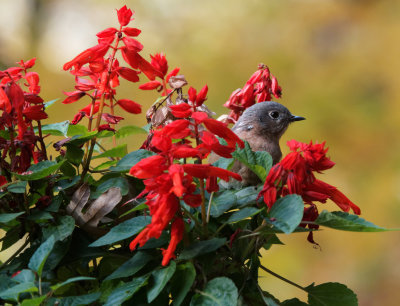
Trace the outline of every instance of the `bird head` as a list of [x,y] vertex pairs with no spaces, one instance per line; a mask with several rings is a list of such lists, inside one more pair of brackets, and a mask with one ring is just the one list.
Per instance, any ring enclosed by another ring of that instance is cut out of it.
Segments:
[[306,120],[302,117],[293,115],[284,105],[269,100],[268,102],[263,102],[257,103],[246,109],[233,128],[233,130],[242,131],[253,129],[259,133],[268,135],[280,138],[286,130],[290,123],[297,121]]

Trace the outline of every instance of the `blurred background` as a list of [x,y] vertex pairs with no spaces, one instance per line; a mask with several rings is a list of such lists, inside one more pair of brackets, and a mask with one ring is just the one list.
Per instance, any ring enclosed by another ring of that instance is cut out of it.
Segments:
[[[47,101],[57,98],[63,99],[62,91],[72,91],[74,84],[73,76],[62,70],[62,65],[87,48],[96,44],[96,33],[108,27],[117,25],[116,10],[125,4],[136,12],[135,20],[131,25],[142,29],[139,39],[145,47],[141,54],[149,60],[149,54],[165,52],[171,69],[178,66],[191,85],[199,89],[207,83],[209,87],[208,106],[219,115],[228,112],[222,105],[234,90],[244,85],[259,63],[267,64],[283,89],[281,102],[295,114],[306,117],[306,121],[293,124],[286,133],[282,142],[284,154],[288,152],[284,142],[293,138],[304,142],[325,140],[330,148],[329,157],[338,164],[319,178],[336,186],[362,209],[362,217],[384,227],[400,228],[400,93],[399,89],[400,53],[400,1],[336,0],[246,0],[205,0],[201,1],[165,0],[118,1],[84,0],[0,0],[0,70],[13,65],[21,59],[38,58],[35,70],[41,75],[42,97]],[[353,233],[325,230],[314,235],[322,249],[315,248],[306,241],[306,235],[279,236],[286,246],[276,246],[263,254],[263,264],[272,270],[304,286],[332,281],[344,283],[358,294],[360,305],[397,305],[400,295],[400,236],[398,232],[378,233]],[[261,271],[261,287],[282,300],[296,296],[305,299],[303,292]],[[143,105],[144,112],[157,98],[156,93],[139,91],[136,86],[123,83],[119,92],[119,98],[129,98]],[[86,105],[88,100],[64,106],[60,101],[49,109],[49,123],[72,119],[77,110]],[[127,115],[123,124],[145,125],[144,115]],[[137,149],[143,140],[142,136],[128,139],[130,150]],[[333,204],[325,204],[321,209],[338,210]]]

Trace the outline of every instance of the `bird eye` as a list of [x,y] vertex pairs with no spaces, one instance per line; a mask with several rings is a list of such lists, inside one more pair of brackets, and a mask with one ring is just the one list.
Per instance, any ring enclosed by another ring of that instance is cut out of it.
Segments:
[[269,114],[269,116],[273,119],[278,119],[279,115],[279,112],[277,111],[271,111]]

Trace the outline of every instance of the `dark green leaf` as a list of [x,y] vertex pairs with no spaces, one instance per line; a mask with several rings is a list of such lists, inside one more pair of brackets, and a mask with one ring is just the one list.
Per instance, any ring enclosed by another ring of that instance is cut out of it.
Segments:
[[54,218],[53,217],[50,213],[46,211],[37,210],[32,213],[32,214],[27,217],[28,220],[31,220],[36,222],[39,223],[46,220],[50,220]]
[[54,99],[50,101],[44,103],[45,108],[46,110],[50,107],[57,101],[59,100],[59,98],[55,98],[57,99]]
[[51,305],[66,306],[84,306],[89,305],[97,300],[98,300],[102,293],[98,292],[88,294],[79,296],[71,296],[63,298],[54,299],[54,300]]
[[145,266],[152,258],[153,257],[146,253],[145,252],[137,251],[132,258],[127,261],[123,264],[116,270],[106,278],[104,279],[106,280],[110,280],[119,278],[126,277],[133,275]]
[[76,176],[74,177],[69,179],[65,179],[58,181],[56,186],[54,188],[54,192],[58,192],[66,189],[73,186],[79,182],[80,178],[80,176]]
[[173,261],[171,261],[168,267],[154,271],[152,273],[152,281],[147,291],[147,297],[148,303],[150,303],[155,299],[156,299],[167,283],[171,278],[175,272],[176,268],[176,263]]
[[116,160],[111,160],[107,161],[103,163],[102,163],[94,168],[93,170],[96,171],[107,169],[112,166],[116,165],[119,162]]
[[222,157],[212,164],[212,165],[216,167],[222,168],[228,170],[230,169],[234,162],[234,159],[232,158],[224,158]]
[[17,213],[12,213],[0,214],[0,223],[7,223],[11,221],[16,219],[19,216],[25,213],[26,212],[21,212]]
[[211,238],[213,239],[202,241],[196,242],[192,244],[183,250],[178,259],[181,260],[185,260],[193,258],[203,254],[212,252],[216,250],[225,244],[226,240],[226,238]]
[[42,243],[32,256],[29,262],[28,267],[37,273],[40,277],[46,260],[52,250],[54,246],[55,242],[54,236],[50,236],[44,243]]
[[284,197],[277,200],[273,205],[269,213],[270,219],[266,219],[266,221],[274,225],[277,229],[281,230],[285,233],[288,234],[294,231],[300,223],[303,216],[304,206],[301,196],[292,194],[294,195],[288,195]]
[[65,216],[61,216],[59,221],[59,225],[57,225],[46,227],[42,227],[43,235],[43,239],[48,239],[52,234],[54,237],[55,241],[61,241],[70,236],[72,233],[75,227],[75,221],[73,217],[67,215]]
[[83,276],[78,276],[80,277],[74,277],[67,280],[61,283],[57,284],[53,286],[51,286],[51,289],[54,291],[60,288],[61,287],[74,282],[88,280],[96,280],[96,278]]
[[125,156],[118,162],[116,166],[110,168],[110,171],[119,172],[128,172],[132,166],[133,166],[141,160],[150,156],[155,155],[155,154],[156,153],[141,149],[140,150],[134,151],[130,153]]
[[258,188],[254,186],[251,186],[241,189],[235,193],[235,195],[237,199],[237,205],[239,206],[243,206],[257,203],[256,198],[257,200],[258,195],[262,188],[260,187]]
[[297,298],[293,298],[293,299],[286,300],[281,303],[282,306],[307,306],[310,305],[306,303],[301,301]]
[[[58,136],[67,136],[68,129],[69,125],[69,120],[57,123],[44,125],[42,127],[42,132],[44,135],[47,134]],[[37,127],[34,129],[37,130]]]
[[61,166],[63,162],[58,163],[54,161],[50,161],[46,160],[33,165],[26,172],[31,174],[19,175],[21,174],[15,174],[17,178],[21,179],[22,180],[36,180],[44,178],[50,175],[55,173]]
[[68,161],[75,165],[79,165],[82,161],[84,153],[84,151],[79,147],[72,144],[66,144],[67,149],[66,154],[65,156]]
[[27,183],[26,181],[21,181],[12,184],[7,187],[7,191],[11,192],[12,193],[21,193],[19,194],[25,193],[26,189]]
[[344,285],[339,283],[326,283],[315,286],[313,284],[305,288],[308,293],[308,301],[309,305],[314,306],[338,306],[336,305],[345,306],[357,306],[358,304],[357,296],[354,292]]
[[226,223],[232,223],[240,221],[251,217],[257,214],[263,210],[263,207],[262,209],[258,209],[254,207],[245,207],[233,213],[229,218]]
[[6,130],[0,130],[0,137],[6,139],[6,140],[10,140],[10,132]]
[[397,230],[398,229],[389,229],[383,228],[361,218],[359,216],[340,211],[332,212],[328,212],[327,210],[323,210],[315,221],[315,223],[319,225],[328,227],[339,230],[358,232],[377,232]]
[[277,298],[276,298],[271,294],[268,292],[264,291],[263,290],[262,295],[263,300],[267,306],[280,306],[281,304]]
[[129,190],[129,184],[127,180],[123,177],[115,177],[107,180],[100,184],[97,188],[95,192],[91,194],[90,198],[93,199],[93,198],[97,198],[104,193],[110,189],[110,188],[115,187],[119,188],[122,196],[128,194]]
[[16,299],[20,293],[27,292],[37,292],[38,290],[34,283],[26,282],[25,283],[21,283],[11,287],[1,292],[0,293],[0,297],[5,299],[9,298]]
[[75,167],[69,162],[67,161],[65,162],[64,162],[60,168],[60,170],[64,175],[68,177],[72,177],[76,176],[76,171]]
[[119,139],[135,134],[147,134],[147,132],[145,129],[135,126],[131,125],[129,126],[125,126],[120,128],[115,134],[116,138]]
[[263,183],[266,178],[268,173],[272,166],[272,157],[268,152],[264,151],[255,151],[257,152],[252,151],[248,143],[249,142],[245,142],[245,146],[242,150],[238,148],[235,152],[231,153],[233,157],[238,160],[245,165],[250,169],[260,178]]
[[127,155],[127,144],[124,144],[117,146],[100,154],[93,157],[92,159],[110,157],[122,157],[126,155]]
[[190,306],[203,306],[207,305],[211,306],[216,306],[237,305],[238,297],[238,292],[237,288],[231,279],[224,277],[215,278],[208,282],[204,290],[194,295],[191,301]]
[[194,266],[191,262],[186,262],[186,263],[178,265],[175,274],[174,274],[171,294],[173,299],[172,306],[180,306],[190,289],[194,281],[196,276],[196,272]]
[[120,305],[125,301],[127,300],[147,282],[148,276],[144,276],[142,277],[136,278],[129,282],[123,284],[114,289],[110,294],[105,304],[105,306],[115,306]]
[[139,216],[128,220],[114,227],[105,235],[100,238],[88,246],[95,247],[112,244],[116,242],[120,241],[133,236],[142,230],[145,226],[149,224],[152,218],[148,216]]
[[13,281],[15,281],[19,283],[34,283],[35,279],[35,275],[34,274],[31,270],[27,269],[22,269],[17,275],[13,277]]
[[216,194],[215,193],[211,202],[211,206],[210,215],[215,218],[219,217],[220,216],[234,206],[236,202],[236,196],[234,191],[232,190],[226,190],[220,193]]

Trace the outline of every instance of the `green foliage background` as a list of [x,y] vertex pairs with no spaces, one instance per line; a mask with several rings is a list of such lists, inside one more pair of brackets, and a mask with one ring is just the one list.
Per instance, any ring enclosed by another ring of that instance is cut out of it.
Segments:
[[[86,48],[95,44],[95,34],[104,28],[116,25],[115,9],[125,4],[136,11],[136,26],[144,32],[138,37],[145,47],[142,55],[165,51],[171,67],[180,66],[190,84],[198,88],[207,83],[210,89],[208,104],[218,115],[226,112],[222,105],[234,89],[242,86],[260,62],[267,64],[284,89],[281,101],[295,114],[303,116],[308,120],[291,126],[282,141],[283,151],[287,152],[284,143],[291,138],[306,142],[310,140],[326,141],[330,147],[330,156],[338,165],[324,176],[324,180],[338,187],[363,210],[362,217],[384,227],[399,227],[400,208],[400,109],[398,88],[400,65],[398,55],[400,51],[400,3],[395,1],[379,1],[253,0],[188,1],[178,0],[123,1],[75,0],[0,0],[0,65],[4,68],[23,58],[38,57],[37,70],[41,75],[42,97],[47,101],[63,96],[61,90],[70,91],[73,87],[73,78],[61,68],[64,63]],[[400,238],[397,232],[361,234],[326,230],[316,234],[316,239],[321,245],[321,251],[307,243],[303,234],[282,237],[285,247],[274,246],[262,260],[273,270],[301,284],[335,281],[345,283],[358,294],[360,305],[394,305],[400,297],[400,269],[398,263],[400,252]],[[261,285],[279,298],[298,296],[303,293],[261,272]],[[49,109],[49,123],[71,119],[84,102],[71,105],[56,104]],[[141,92],[126,86],[118,94],[142,104],[145,111],[156,98],[153,92]],[[144,115],[126,117],[125,124],[145,125]],[[130,151],[138,148],[143,138],[130,138],[127,146]],[[8,254],[0,254],[1,260]]]

